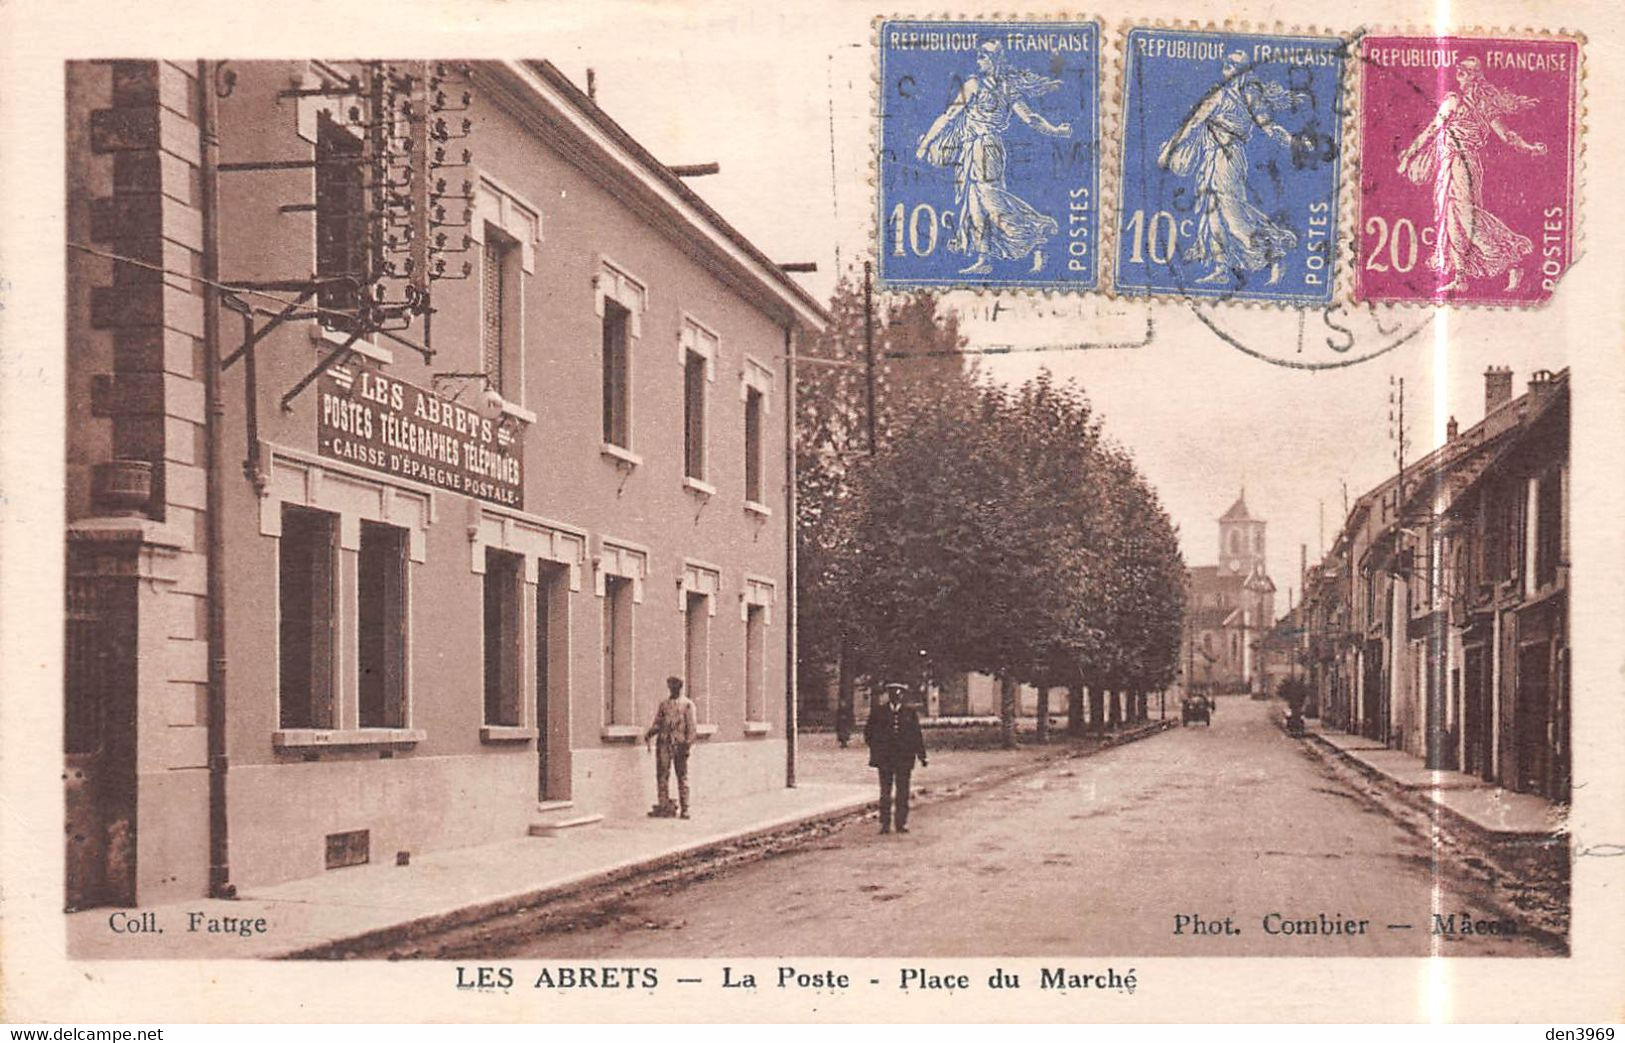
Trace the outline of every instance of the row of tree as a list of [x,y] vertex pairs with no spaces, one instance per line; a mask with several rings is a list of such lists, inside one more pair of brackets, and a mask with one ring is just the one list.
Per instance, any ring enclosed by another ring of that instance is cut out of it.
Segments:
[[1185,588],[1176,530],[1127,451],[1109,441],[1083,390],[1044,373],[1016,388],[983,379],[968,362],[956,320],[926,292],[892,300],[876,318],[875,443],[869,445],[862,293],[848,281],[835,294],[831,330],[808,347],[798,382],[798,539],[800,680],[805,689],[835,685],[847,708],[858,681],[941,682],[970,671],[999,677],[1006,741],[1014,743],[1017,685],[1032,684],[1040,691],[1040,722],[1047,721],[1049,689],[1067,689],[1069,725],[1081,728],[1083,689],[1088,688],[1092,723],[1144,716],[1144,693],[1169,684],[1177,666]]

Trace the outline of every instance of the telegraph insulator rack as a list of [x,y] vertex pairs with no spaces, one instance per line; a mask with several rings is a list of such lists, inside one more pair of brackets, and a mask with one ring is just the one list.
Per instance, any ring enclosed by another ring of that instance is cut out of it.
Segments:
[[[226,366],[252,354],[255,345],[284,321],[312,318],[348,337],[281,398],[284,409],[328,367],[345,359],[360,338],[381,334],[432,359],[432,290],[435,282],[470,278],[474,264],[455,255],[470,252],[474,201],[470,150],[462,143],[472,132],[470,68],[453,62],[353,62],[349,76],[327,75],[317,84],[282,90],[279,99],[329,99],[319,116],[317,154],[311,159],[217,164],[222,174],[311,169],[316,176],[318,199],[284,204],[282,212],[311,211],[330,227],[318,228],[318,272],[305,278],[228,284],[234,288],[294,292],[297,298],[279,312],[251,309],[245,313],[244,343],[223,361]],[[401,336],[421,317],[421,344]],[[256,328],[254,314],[268,315],[271,321]],[[325,131],[338,146],[328,147],[321,135]]]

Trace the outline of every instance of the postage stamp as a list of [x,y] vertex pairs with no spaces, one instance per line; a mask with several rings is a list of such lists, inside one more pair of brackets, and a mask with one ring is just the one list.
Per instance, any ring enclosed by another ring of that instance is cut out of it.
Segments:
[[1100,120],[1099,25],[1092,21],[932,21],[883,21],[879,34],[878,254],[882,285],[1092,290],[1098,283],[1097,238]]
[[1120,178],[1113,287],[1118,293],[1324,305],[1332,299],[1335,282],[1339,182],[1342,169],[1342,75],[1348,45],[1336,36],[1296,36],[1136,27],[1129,32],[1125,46]]
[[1362,82],[1359,104],[1360,156],[1355,293],[1359,300],[1440,304],[1534,305],[1548,300],[1574,256],[1576,151],[1580,45],[1574,38],[1366,37],[1359,48]]

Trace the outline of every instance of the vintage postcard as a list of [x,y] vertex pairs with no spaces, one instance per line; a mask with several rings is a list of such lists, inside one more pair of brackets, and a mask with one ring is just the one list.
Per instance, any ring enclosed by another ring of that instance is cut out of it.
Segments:
[[105,3],[0,11],[6,219],[0,246],[0,808],[0,1017],[21,1023],[583,1021],[1525,1022],[1572,1031],[1617,1020],[1624,1000],[1621,624],[1625,614],[1621,205],[1605,184],[1621,155],[1620,15],[1608,4],[1455,3],[1432,24],[1405,6],[1135,3],[1106,12],[893,11],[859,3],[357,4],[234,10],[167,2],[110,35]]

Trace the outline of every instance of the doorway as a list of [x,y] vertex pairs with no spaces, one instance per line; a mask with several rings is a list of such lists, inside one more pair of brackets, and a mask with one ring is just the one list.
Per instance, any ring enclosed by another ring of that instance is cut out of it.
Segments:
[[1379,639],[1367,642],[1362,660],[1363,680],[1361,695],[1361,734],[1366,738],[1386,742],[1387,736],[1384,658],[1383,644]]
[[132,906],[136,900],[136,805],[137,783],[136,728],[136,582],[120,577],[70,575],[67,587],[64,710],[65,862],[65,907],[69,910],[109,905]]
[[1464,750],[1463,771],[1489,781],[1493,781],[1492,760],[1493,731],[1491,727],[1491,703],[1487,665],[1487,648],[1483,645],[1471,645],[1464,648],[1463,665],[1463,690],[1462,724],[1464,735]]
[[697,721],[702,724],[712,723],[709,686],[710,672],[710,601],[708,595],[688,591],[685,601],[684,677],[685,681],[685,694],[694,702]]
[[1553,796],[1553,744],[1550,732],[1551,704],[1552,647],[1547,640],[1521,645],[1519,653],[1514,739],[1515,761],[1514,788],[1520,792],[1534,793],[1549,798]]
[[537,801],[569,800],[571,791],[569,753],[568,614],[569,580],[567,567],[543,560],[538,567],[535,608],[535,720],[537,728]]

